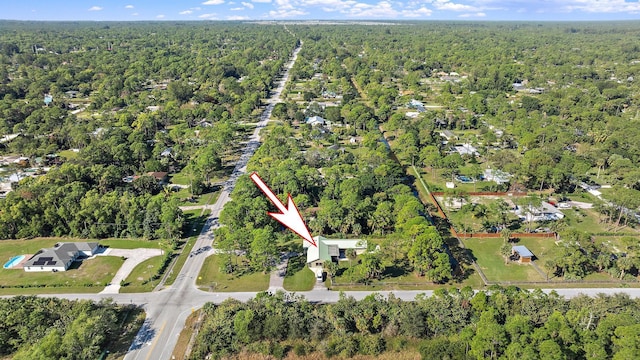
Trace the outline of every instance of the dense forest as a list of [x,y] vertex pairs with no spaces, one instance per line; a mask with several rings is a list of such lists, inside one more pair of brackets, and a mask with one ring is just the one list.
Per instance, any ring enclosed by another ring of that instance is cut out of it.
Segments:
[[74,301],[52,298],[20,297],[0,299],[0,314],[2,321],[0,328],[0,356],[11,356],[14,360],[87,359],[97,359],[108,349],[113,350],[122,337],[130,336],[137,330],[130,320],[138,316],[139,311],[133,307],[116,305],[107,301],[97,303],[89,301]]
[[[37,179],[29,178],[13,185],[14,190],[0,201],[0,238],[20,238],[38,236],[51,236],[176,238],[180,236],[184,220],[175,197],[147,173],[159,172],[180,173],[189,179],[190,192],[196,196],[210,187],[212,174],[226,166],[241,135],[237,124],[251,120],[250,115],[261,105],[260,100],[266,97],[276,76],[296,44],[296,39],[279,27],[263,27],[235,24],[175,24],[139,23],[135,24],[41,23],[1,22],[0,28],[0,135],[10,135],[10,141],[0,143],[0,154],[21,156],[29,161],[4,164],[6,178],[13,172],[22,173],[39,158],[51,157],[60,166]],[[52,96],[52,102],[45,105],[43,98],[46,94]],[[134,181],[123,181],[132,176]]]
[[396,358],[415,358],[419,353],[423,359],[630,359],[638,357],[638,337],[640,329],[640,308],[638,302],[623,295],[588,297],[583,295],[567,300],[556,294],[497,287],[486,292],[475,292],[467,288],[460,290],[438,290],[431,296],[418,296],[414,302],[404,302],[391,296],[387,299],[375,294],[359,301],[344,295],[336,304],[312,304],[302,298],[290,298],[282,293],[271,295],[263,293],[246,303],[230,300],[219,305],[207,304],[204,308],[204,317],[190,359],[212,358],[218,359],[237,354],[257,353],[282,358],[292,353],[298,356],[308,355],[314,358],[350,358],[359,354],[372,358],[385,354],[395,354]]

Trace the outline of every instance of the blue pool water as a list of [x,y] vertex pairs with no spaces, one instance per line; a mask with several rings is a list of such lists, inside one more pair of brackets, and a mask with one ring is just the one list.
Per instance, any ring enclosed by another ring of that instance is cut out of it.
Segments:
[[4,269],[8,269],[20,263],[25,257],[25,255],[19,255],[14,257],[13,257],[6,263],[3,266]]

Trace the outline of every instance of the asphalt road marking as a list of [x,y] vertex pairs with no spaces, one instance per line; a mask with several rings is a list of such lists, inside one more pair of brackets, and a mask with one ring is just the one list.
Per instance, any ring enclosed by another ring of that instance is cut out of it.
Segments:
[[166,325],[166,320],[155,335],[155,339],[151,347],[148,352],[148,354],[145,360],[149,360],[152,354],[154,349],[158,342],[158,340]]

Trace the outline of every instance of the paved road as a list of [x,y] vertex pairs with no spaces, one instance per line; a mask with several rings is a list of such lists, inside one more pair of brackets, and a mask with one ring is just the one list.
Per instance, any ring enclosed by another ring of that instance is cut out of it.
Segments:
[[[112,296],[119,302],[144,304],[147,315],[147,320],[138,335],[124,359],[151,359],[156,360],[169,359],[176,344],[179,335],[190,312],[202,306],[205,302],[218,300],[223,301],[228,295],[218,295],[202,292],[195,287],[195,282],[206,257],[206,251],[198,255],[189,258],[181,270],[173,285],[168,289],[150,294],[140,294],[125,296]],[[247,163],[260,144],[260,132],[266,125],[271,116],[274,107],[280,100],[280,96],[289,77],[289,72],[296,60],[301,46],[295,49],[283,75],[271,96],[267,101],[268,105],[262,114],[253,133],[249,138],[235,167],[228,181],[224,183],[222,190],[215,204],[207,206],[212,211],[192,249],[196,250],[205,247],[213,247],[213,229],[218,226],[217,220],[223,207],[230,199],[229,197],[239,177],[246,172]],[[255,294],[251,293],[241,297],[248,299]]]
[[[188,259],[171,287],[158,292],[133,294],[70,294],[52,295],[60,298],[97,300],[109,298],[120,304],[138,304],[145,308],[147,316],[146,320],[124,359],[164,360],[170,359],[179,335],[189,314],[207,302],[220,303],[229,298],[246,301],[256,296],[256,292],[226,293],[212,293],[201,291],[195,287],[195,282],[205,258],[211,251],[206,251]],[[246,172],[246,164],[260,144],[259,132],[266,124],[276,103],[280,102],[280,95],[289,77],[289,71],[297,58],[300,46],[294,52],[284,74],[277,87],[268,101],[268,105],[248,142],[230,178],[225,184],[216,203],[210,206],[212,212],[194,246],[194,250],[208,246],[213,246],[213,234],[211,230],[216,227],[219,214],[223,207],[229,200],[229,195],[233,189],[238,178]],[[640,289],[628,289],[613,288],[609,289],[557,289],[556,292],[565,297],[573,297],[579,294],[595,295],[600,293],[609,294],[624,292],[635,298],[640,298]],[[296,293],[313,302],[328,303],[339,301],[340,293],[323,289],[315,289],[308,292]],[[391,295],[404,300],[412,300],[419,294],[432,295],[433,291],[380,291],[380,295],[387,296]],[[344,293],[357,299],[362,299],[374,292],[366,291],[349,291]],[[542,290],[548,292],[553,290]]]

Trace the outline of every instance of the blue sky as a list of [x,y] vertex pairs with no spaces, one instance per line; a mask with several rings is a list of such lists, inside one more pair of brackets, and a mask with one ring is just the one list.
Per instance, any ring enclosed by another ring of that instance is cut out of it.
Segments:
[[402,1],[384,0],[181,0],[26,0],[20,1],[0,0],[0,19],[33,20],[234,20],[315,19],[353,20],[364,19],[429,20],[618,20],[640,20],[640,2],[636,0],[406,0]]

